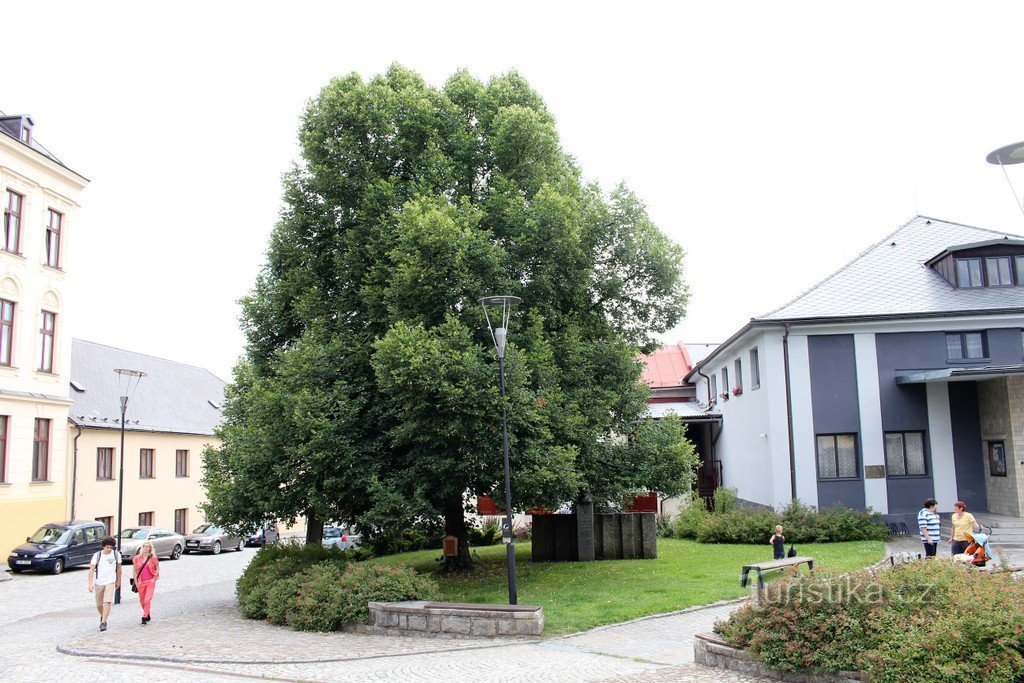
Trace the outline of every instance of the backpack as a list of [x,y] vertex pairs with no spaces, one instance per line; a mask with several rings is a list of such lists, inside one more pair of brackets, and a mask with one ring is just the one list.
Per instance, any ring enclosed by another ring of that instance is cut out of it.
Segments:
[[791,558],[797,556],[797,553],[792,543],[787,553],[787,557]]

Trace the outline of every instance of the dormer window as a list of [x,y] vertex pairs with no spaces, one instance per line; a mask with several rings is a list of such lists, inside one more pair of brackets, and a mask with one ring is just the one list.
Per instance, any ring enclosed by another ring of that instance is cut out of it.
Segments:
[[23,143],[27,144],[31,144],[31,126],[23,125],[21,129],[20,138]]
[[967,289],[1024,286],[1024,240],[1006,238],[996,239],[950,247],[924,263],[935,271],[954,287],[958,289]]
[[956,260],[957,270],[957,283],[960,288],[975,288],[984,286],[982,281],[981,258],[964,258]]

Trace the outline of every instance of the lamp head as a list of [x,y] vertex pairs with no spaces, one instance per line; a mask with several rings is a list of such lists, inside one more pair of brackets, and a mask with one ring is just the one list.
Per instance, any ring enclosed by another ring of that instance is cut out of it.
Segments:
[[[521,301],[520,297],[510,296],[491,296],[482,298],[478,301],[483,307],[488,326],[499,358],[503,358],[507,340],[507,334],[510,318],[511,310],[514,305]],[[492,311],[496,317],[492,324],[490,317]]]

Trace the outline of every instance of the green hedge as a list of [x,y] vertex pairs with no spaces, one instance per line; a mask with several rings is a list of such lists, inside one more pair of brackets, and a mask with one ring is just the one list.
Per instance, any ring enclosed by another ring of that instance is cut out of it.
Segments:
[[432,579],[418,575],[408,567],[368,565],[349,561],[351,553],[314,545],[269,545],[260,550],[235,585],[241,610],[246,618],[263,619],[299,630],[329,631],[336,630],[346,623],[364,622],[368,615],[367,603],[371,601],[428,600],[440,598],[439,588]]
[[752,656],[778,669],[791,672],[817,668],[827,671],[862,670],[878,683],[908,683],[926,680],[951,683],[963,681],[1010,682],[1024,680],[1024,582],[1014,581],[1009,574],[985,574],[953,562],[936,560],[902,565],[873,577],[866,572],[842,576],[821,572],[771,585],[760,603],[750,603],[714,628],[731,645],[748,649]]
[[681,510],[673,526],[673,536],[680,538],[687,538],[706,543],[766,544],[776,525],[781,524],[787,543],[812,543],[866,540],[887,540],[889,531],[876,513],[839,507],[815,511],[795,501],[780,512],[767,509],[743,508],[736,504],[734,493],[731,489],[719,489],[715,491],[716,513],[709,512],[696,495],[685,510]]

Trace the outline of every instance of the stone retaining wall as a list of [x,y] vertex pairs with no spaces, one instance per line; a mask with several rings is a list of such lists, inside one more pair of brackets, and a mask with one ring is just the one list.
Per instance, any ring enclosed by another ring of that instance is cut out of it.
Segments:
[[458,604],[430,603],[423,601],[406,601],[402,602],[370,602],[368,626],[373,630],[399,631],[411,634],[443,634],[455,637],[539,636],[543,630],[544,620],[542,608],[538,606],[517,606],[517,611],[502,610],[500,605],[487,606],[482,604],[479,608],[467,608]]
[[791,673],[780,671],[754,659],[744,650],[732,647],[717,635],[712,633],[697,633],[694,640],[695,663],[703,665],[735,671],[746,675],[755,676],[792,683],[860,683],[868,680],[866,676],[859,672],[842,671],[836,674],[821,672],[813,672]]

